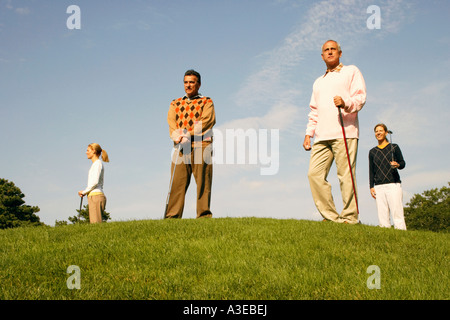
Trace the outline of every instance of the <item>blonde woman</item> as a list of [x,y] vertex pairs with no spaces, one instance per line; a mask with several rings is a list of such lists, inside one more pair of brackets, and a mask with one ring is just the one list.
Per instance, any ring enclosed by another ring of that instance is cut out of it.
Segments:
[[88,176],[88,183],[86,189],[78,192],[79,197],[88,196],[89,216],[90,223],[102,223],[102,213],[104,212],[106,204],[106,198],[103,192],[104,171],[103,162],[109,162],[109,158],[107,152],[101,148],[99,144],[95,143],[92,143],[88,145],[86,152],[87,158],[91,160],[92,164]]

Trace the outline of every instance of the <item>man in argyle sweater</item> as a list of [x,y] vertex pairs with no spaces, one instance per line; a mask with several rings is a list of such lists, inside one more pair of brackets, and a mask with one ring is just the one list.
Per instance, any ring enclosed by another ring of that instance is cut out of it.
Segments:
[[190,183],[191,175],[194,176],[197,186],[197,218],[206,217],[212,217],[212,213],[210,209],[212,178],[212,153],[213,127],[215,124],[215,113],[213,101],[209,97],[205,97],[198,93],[201,83],[201,77],[199,73],[193,70],[189,70],[185,72],[184,81],[184,87],[186,95],[172,101],[169,108],[167,121],[168,121],[170,136],[174,143],[175,147],[181,146],[177,163],[175,165],[176,154],[176,150],[173,156],[171,168],[171,172],[174,172],[174,166],[177,165],[175,173],[166,214],[164,218],[181,218],[183,213],[185,199],[185,195]]

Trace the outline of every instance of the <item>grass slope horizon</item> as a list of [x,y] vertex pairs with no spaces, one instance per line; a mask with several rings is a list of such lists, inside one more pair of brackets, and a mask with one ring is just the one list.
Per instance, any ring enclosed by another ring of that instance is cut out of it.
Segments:
[[[449,300],[449,234],[426,231],[403,231],[364,225],[350,225],[304,220],[281,220],[269,218],[213,218],[209,219],[149,220],[110,222],[97,225],[72,225],[56,227],[41,227],[0,230],[0,299],[23,300],[45,299],[118,300],[297,300],[322,299],[355,300],[430,300]],[[79,289],[69,289],[75,274],[67,271],[70,266],[78,266]],[[374,272],[371,266],[376,266],[378,273]],[[379,284],[377,290],[371,284]]]

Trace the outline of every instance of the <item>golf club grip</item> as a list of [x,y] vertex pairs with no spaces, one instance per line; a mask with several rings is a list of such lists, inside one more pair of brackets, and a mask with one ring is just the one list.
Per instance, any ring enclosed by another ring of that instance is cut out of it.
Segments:
[[343,133],[344,140],[345,138],[346,140],[346,136],[344,126],[344,122],[342,113],[341,108],[342,107],[338,107],[339,112],[339,116]]

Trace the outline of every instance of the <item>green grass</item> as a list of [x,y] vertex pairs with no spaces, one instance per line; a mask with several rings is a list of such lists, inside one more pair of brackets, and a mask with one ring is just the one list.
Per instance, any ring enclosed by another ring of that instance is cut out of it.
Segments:
[[[99,225],[73,225],[54,228],[43,227],[0,230],[0,299],[171,299],[245,300],[314,299],[449,299],[449,235],[422,231],[402,231],[362,225],[344,225],[332,223],[300,220],[281,220],[257,218],[213,218],[215,219],[151,220],[106,223]],[[71,274],[66,273],[70,264],[80,267],[81,288],[69,290],[66,283]],[[366,282],[372,274],[366,271],[371,264],[380,267],[380,289],[369,289]]]

